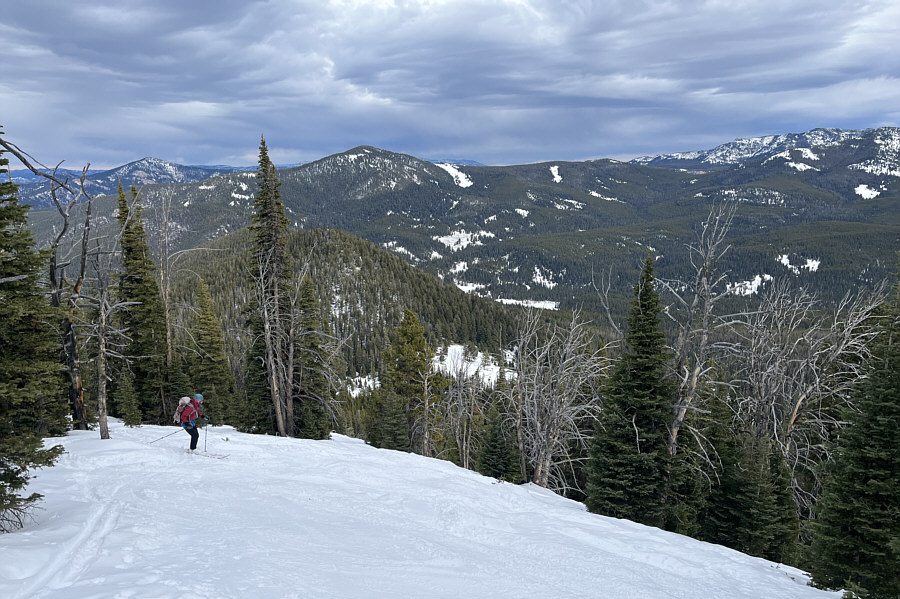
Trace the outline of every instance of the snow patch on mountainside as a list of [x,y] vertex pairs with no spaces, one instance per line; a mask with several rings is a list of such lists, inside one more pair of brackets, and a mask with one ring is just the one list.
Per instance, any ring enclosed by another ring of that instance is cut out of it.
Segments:
[[878,153],[875,159],[852,165],[848,168],[861,170],[875,175],[900,177],[900,128],[885,127],[877,130],[874,141],[878,146]]
[[534,283],[542,286],[548,289],[552,289],[559,284],[553,281],[554,276],[553,273],[548,269],[535,265],[532,280]]
[[487,287],[483,284],[465,282],[457,279],[453,279],[454,285],[464,292],[467,293],[475,293]]
[[819,169],[810,165],[803,163],[799,163],[788,161],[786,165],[796,170],[802,172],[808,170],[820,171]]
[[793,161],[793,152],[799,152],[800,156],[805,159],[815,161],[820,159],[810,148],[795,148],[775,154],[764,160],[762,164],[764,165],[775,159],[782,159],[786,160],[786,165],[799,171],[813,170],[817,171],[820,169],[807,164]]
[[550,166],[550,170],[554,183],[561,183],[563,179],[562,178],[559,173],[559,166]]
[[559,310],[559,302],[538,300],[521,300],[506,298],[497,298],[497,302],[510,305],[518,305],[526,307],[530,307],[549,310]]
[[856,194],[860,196],[864,199],[872,199],[880,195],[880,191],[871,188],[867,185],[863,184],[859,184],[854,190]]
[[445,171],[452,176],[457,185],[462,188],[466,188],[473,185],[471,178],[452,164],[444,163],[438,163],[437,166]]
[[773,280],[773,276],[766,274],[761,275],[757,275],[752,279],[748,281],[733,283],[728,283],[726,286],[727,292],[736,295],[745,296],[749,296],[757,293],[761,287],[763,283]]
[[414,261],[419,262],[418,258],[410,251],[404,247],[400,245],[397,241],[391,241],[382,244],[383,247],[393,252],[398,254],[402,254],[410,257]]
[[600,199],[607,201],[622,203],[624,204],[625,202],[614,197],[605,196],[598,192],[594,191],[589,191],[588,193],[593,196]]
[[764,188],[752,188],[748,187],[737,189],[722,189],[713,194],[713,197],[758,205],[762,205],[781,206],[785,205],[785,198],[783,194],[776,190]]
[[[432,364],[434,370],[450,377],[461,375],[468,379],[477,378],[488,386],[493,387],[499,378],[500,366],[494,362],[491,358],[480,351],[473,355],[468,353],[463,345],[455,344],[442,348],[438,348]],[[509,377],[513,373],[507,372],[505,376]]]
[[582,210],[586,206],[582,203],[575,200],[569,199],[560,199],[560,201],[551,201],[555,209],[562,210]]
[[646,164],[656,160],[682,160],[697,161],[714,165],[736,164],[745,160],[797,148],[806,148],[838,145],[848,140],[859,139],[871,132],[871,130],[848,130],[823,128],[797,134],[772,135],[750,138],[740,138],[709,150],[685,152],[636,158],[632,162],[642,164]]
[[494,233],[486,231],[468,232],[464,230],[452,232],[444,236],[434,236],[432,239],[441,243],[447,247],[452,251],[458,251],[470,245],[483,245],[481,237],[491,238],[496,237]]
[[816,272],[821,264],[821,260],[806,258],[805,263],[799,266],[793,265],[788,254],[784,254],[777,257],[777,261],[789,269],[793,273],[796,275],[800,274],[801,269],[804,269],[810,272]]

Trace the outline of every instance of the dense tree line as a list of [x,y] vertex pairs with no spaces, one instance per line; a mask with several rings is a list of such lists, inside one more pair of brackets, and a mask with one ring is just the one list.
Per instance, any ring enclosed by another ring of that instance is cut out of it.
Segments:
[[[849,296],[832,310],[803,288],[775,284],[742,307],[728,291],[725,238],[735,212],[720,210],[700,225],[685,281],[657,279],[655,258],[648,254],[635,284],[625,324],[590,322],[581,315],[512,310],[464,293],[347,234],[327,230],[291,231],[279,195],[279,180],[262,139],[252,226],[187,255],[154,257],[147,241],[140,191],[120,187],[115,238],[82,244],[83,284],[68,300],[53,302],[49,256],[35,250],[11,182],[0,186],[0,337],[2,485],[0,489],[0,529],[20,527],[38,496],[21,494],[31,469],[52,464],[59,450],[42,448],[41,437],[63,433],[82,419],[104,429],[107,412],[131,425],[166,422],[178,396],[203,391],[213,420],[251,432],[324,439],[334,430],[366,439],[373,445],[441,458],[510,482],[533,482],[584,501],[591,511],[673,530],[776,561],[810,566],[816,585],[849,588],[861,596],[896,597],[898,464],[897,296],[885,304],[880,296]],[[465,342],[468,360],[480,353],[500,369],[491,385],[465,361],[449,364],[443,350],[450,341]],[[66,350],[67,336],[59,331],[62,307],[68,305],[76,351]],[[73,355],[89,401],[79,409],[71,373]],[[374,386],[364,389],[346,384],[352,376],[368,377]]]

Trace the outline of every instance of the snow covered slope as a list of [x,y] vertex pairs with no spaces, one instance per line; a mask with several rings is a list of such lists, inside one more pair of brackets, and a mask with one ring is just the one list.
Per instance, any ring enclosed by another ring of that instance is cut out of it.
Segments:
[[[748,159],[775,154],[789,149],[805,147],[806,148],[837,145],[849,140],[857,140],[873,133],[873,130],[846,130],[830,128],[820,128],[802,133],[793,133],[750,138],[739,138],[709,150],[696,151],[640,157],[631,161],[635,163],[658,166],[665,166],[666,162],[693,161],[708,165],[718,165],[737,164]],[[889,131],[894,128],[885,128]]]
[[200,435],[210,451],[229,455],[222,460],[184,453],[189,436],[171,427],[127,428],[111,423],[111,440],[101,441],[97,432],[74,432],[62,440],[67,452],[56,467],[39,471],[30,488],[46,495],[42,510],[25,530],[0,536],[0,597],[7,599],[170,598],[274,598],[427,597],[431,599],[468,597],[565,598],[597,597],[656,599],[699,598],[821,598],[838,596],[809,588],[801,571],[630,522],[588,514],[582,505],[533,486],[506,485],[442,461],[369,447],[360,441],[336,435],[331,441],[311,441],[239,434],[229,427],[215,427]]

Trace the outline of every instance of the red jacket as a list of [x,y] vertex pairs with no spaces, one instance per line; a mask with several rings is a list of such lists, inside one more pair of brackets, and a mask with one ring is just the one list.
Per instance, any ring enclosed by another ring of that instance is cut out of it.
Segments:
[[176,412],[179,417],[182,424],[190,423],[197,420],[200,416],[200,411],[201,407],[200,403],[196,400],[191,399],[189,403],[180,405]]

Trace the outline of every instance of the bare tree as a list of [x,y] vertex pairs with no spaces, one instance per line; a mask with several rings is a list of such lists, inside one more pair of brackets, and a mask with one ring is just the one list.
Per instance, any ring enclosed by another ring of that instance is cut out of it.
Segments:
[[479,371],[470,372],[470,365],[467,359],[468,355],[464,353],[456,363],[448,364],[450,383],[443,395],[441,406],[441,422],[449,437],[453,438],[457,449],[460,466],[469,470],[473,466],[472,459],[475,443],[476,418],[483,415],[483,410],[478,401],[478,395],[481,387],[480,382]]
[[162,299],[165,324],[166,350],[166,369],[172,369],[174,362],[174,329],[172,299],[171,293],[173,262],[177,254],[171,252],[170,226],[171,222],[171,209],[174,193],[173,187],[166,187],[164,191],[157,194],[156,201],[152,203],[153,213],[157,222],[159,233],[157,241],[159,288]]
[[605,348],[593,348],[587,325],[576,312],[567,326],[552,325],[543,327],[539,312],[530,309],[521,323],[515,343],[514,358],[515,381],[508,394],[509,414],[516,427],[520,452],[532,471],[532,482],[544,487],[562,489],[566,486],[563,466],[571,467],[579,458],[570,455],[570,447],[586,448],[593,429],[592,424],[602,407],[597,384],[609,365],[604,353]]
[[89,281],[83,299],[96,310],[97,315],[94,321],[76,326],[85,329],[85,340],[94,339],[97,345],[95,361],[97,390],[98,419],[101,439],[109,439],[108,418],[108,403],[107,384],[110,378],[108,365],[110,359],[127,361],[127,357],[123,352],[130,340],[125,330],[115,325],[114,312],[136,304],[133,302],[118,302],[114,300],[112,277],[112,261],[123,229],[118,232],[108,248],[101,248],[99,242],[90,256],[95,277]]
[[262,325],[262,333],[264,348],[265,369],[270,395],[272,399],[277,431],[280,436],[289,436],[293,429],[293,411],[292,398],[294,365],[293,361],[294,347],[290,326],[283,328],[282,308],[279,304],[279,296],[271,293],[272,252],[256,252],[257,268],[254,275],[257,305]]
[[435,457],[435,430],[437,426],[436,421],[439,417],[440,406],[436,405],[436,398],[443,387],[444,382],[440,374],[433,369],[434,350],[426,343],[424,359],[425,368],[415,373],[415,382],[421,389],[421,395],[411,399],[411,404],[409,408],[411,421],[410,435],[413,446],[418,446],[418,452],[422,455],[429,457]]
[[713,368],[711,360],[713,348],[711,337],[713,330],[722,326],[715,312],[716,304],[729,294],[726,284],[727,274],[719,271],[719,263],[730,247],[725,241],[735,215],[736,203],[715,205],[698,230],[696,242],[687,248],[694,278],[689,282],[659,280],[661,286],[669,291],[676,303],[676,315],[667,309],[666,314],[678,323],[677,335],[673,348],[673,372],[677,382],[677,388],[673,403],[673,417],[669,426],[668,447],[671,456],[678,452],[678,437],[689,411],[697,408],[698,395]]
[[815,494],[799,479],[809,477],[816,481],[817,465],[827,457],[827,439],[841,424],[839,414],[841,407],[849,405],[851,386],[864,375],[869,353],[869,342],[875,333],[866,324],[883,298],[883,289],[847,295],[831,313],[824,309],[816,297],[803,289],[794,289],[788,281],[779,281],[763,292],[758,309],[745,315],[731,330],[739,341],[733,348],[735,380],[731,382],[737,398],[738,415],[748,429],[771,440],[783,455],[794,474],[795,496],[801,508],[810,509]]
[[[271,294],[271,266],[265,262],[272,255],[257,251],[257,270],[254,277],[257,303],[262,326],[262,335],[265,348],[266,374],[275,413],[277,431],[280,436],[294,436],[294,398],[320,402],[333,421],[336,407],[331,398],[317,395],[305,383],[301,360],[308,364],[315,363],[316,373],[321,375],[331,390],[338,388],[340,376],[332,369],[340,350],[336,338],[319,329],[310,330],[301,325],[306,316],[300,306],[301,286],[310,268],[308,259],[290,277],[290,288],[283,284],[280,295]],[[319,339],[317,355],[304,355],[310,345],[302,343],[305,336],[315,336]]]

